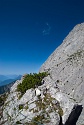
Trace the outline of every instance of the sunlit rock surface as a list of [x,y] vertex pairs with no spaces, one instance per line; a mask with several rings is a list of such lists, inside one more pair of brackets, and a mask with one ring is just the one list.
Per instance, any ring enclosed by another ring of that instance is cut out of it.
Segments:
[[[16,81],[14,85],[11,88],[11,90],[4,105],[3,116],[2,121],[7,121],[3,124],[6,125],[17,125],[18,123],[23,124],[27,124],[31,125],[31,121],[34,125],[36,116],[38,116],[44,120],[42,121],[44,125],[59,125],[60,119],[60,115],[62,116],[63,124],[67,120],[70,113],[75,103],[76,104],[82,104],[84,108],[84,105],[84,23],[83,23],[74,27],[74,28],[64,40],[62,44],[55,50],[40,68],[40,72],[44,72],[48,70],[49,74],[48,76],[44,78],[44,84],[38,87],[41,92],[41,96],[37,97],[35,94],[35,89],[31,89],[27,90],[25,94],[20,98],[20,94],[17,90],[17,85],[21,83],[24,78],[24,75],[21,80]],[[78,120],[77,125],[80,125],[84,124],[84,109],[83,110]],[[41,123],[40,119],[38,123]],[[46,89],[47,87],[47,91],[46,93]]]
[[[81,103],[83,106],[84,107],[84,23],[83,23],[75,26],[74,28],[64,40],[62,44],[54,51],[41,67],[40,70],[40,72],[47,71],[50,73],[50,77],[48,79],[47,77],[47,82],[51,84],[52,84],[56,83],[58,87],[64,95],[65,93],[69,100],[70,99],[74,101],[74,103]],[[84,109],[83,109],[82,113],[78,121],[78,124],[84,124]],[[67,107],[68,110],[69,106],[69,104]],[[66,117],[67,119],[67,115],[66,113]]]

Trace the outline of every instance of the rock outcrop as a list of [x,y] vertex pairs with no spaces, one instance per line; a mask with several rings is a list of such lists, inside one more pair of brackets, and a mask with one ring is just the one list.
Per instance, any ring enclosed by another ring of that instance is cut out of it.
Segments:
[[[50,75],[46,82],[50,83],[48,84],[54,84],[55,82],[60,90],[61,90],[62,94],[66,94],[68,97],[68,98],[73,100],[75,104],[76,103],[81,103],[83,106],[84,107],[84,23],[80,24],[79,24],[76,26],[74,28],[64,40],[62,44],[53,52],[47,60],[41,67],[40,72],[47,71],[51,74]],[[84,109],[78,121],[78,124],[84,124]],[[70,107],[68,106],[67,106],[68,109]],[[66,107],[66,105],[65,103],[65,106],[63,107]]]
[[[38,88],[41,92],[41,96],[36,97],[35,93],[35,89],[30,89],[26,91],[24,95],[20,98],[20,94],[17,90],[17,85],[23,82],[24,77],[23,76],[21,80],[16,81],[14,85],[11,88],[11,90],[4,105],[3,116],[1,122],[6,121],[3,125],[18,125],[16,124],[29,125],[36,124],[38,118],[38,124],[51,125],[59,125],[60,123],[60,117],[61,115],[62,119],[64,125],[69,116],[75,104],[80,104],[84,107],[84,23],[83,23],[74,27],[74,28],[64,40],[62,44],[52,53],[45,63],[41,66],[40,71],[41,72],[48,72],[49,74],[48,76],[44,78],[44,82],[43,85],[39,86]],[[83,110],[78,120],[77,125],[81,125],[84,124],[84,108]]]
[[[39,124],[44,123],[44,125],[58,125],[60,120],[59,113],[62,115],[63,115],[63,111],[58,100],[55,99],[54,94],[52,98],[51,94],[54,90],[55,94],[58,90],[51,87],[51,89],[50,87],[48,91],[46,94],[46,89],[45,91],[46,86],[44,83],[43,85],[38,87],[41,91],[41,96],[35,96],[35,91],[36,90],[32,89],[27,90],[25,94],[20,98],[19,97],[19,93],[17,91],[17,85],[21,83],[22,81],[23,80],[18,80],[13,86],[12,88],[11,86],[11,90],[9,95],[4,105],[3,118],[1,122],[5,121],[7,122],[3,124],[6,125],[15,125],[19,124],[19,123],[23,125],[23,124],[27,125],[26,124],[30,125],[36,123],[34,122],[38,123]],[[37,122],[37,118],[39,119],[38,122]],[[42,122],[41,120],[42,118]]]

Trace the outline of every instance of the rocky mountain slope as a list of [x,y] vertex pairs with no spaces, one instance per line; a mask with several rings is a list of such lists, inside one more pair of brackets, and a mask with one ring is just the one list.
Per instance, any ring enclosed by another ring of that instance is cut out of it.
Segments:
[[[41,92],[41,97],[36,96],[35,93],[35,89],[32,88],[26,91],[24,95],[20,98],[20,94],[17,90],[17,85],[21,83],[22,83],[23,79],[16,81],[14,85],[11,88],[10,94],[8,96],[5,102],[3,109],[3,117],[0,124],[4,121],[4,125],[15,125],[19,124],[26,125],[37,125],[35,124],[42,125],[59,125],[60,121],[60,116],[62,116],[63,122],[64,124],[67,119],[75,103],[76,104],[82,104],[84,108],[84,78],[83,73],[84,75],[84,23],[83,23],[74,27],[74,28],[64,40],[62,44],[52,53],[45,63],[41,66],[40,71],[40,72],[44,72],[48,71],[48,76],[44,78],[44,83],[40,86],[38,88]],[[80,125],[84,124],[84,109],[83,110],[78,120],[77,125]]]
[[[74,28],[64,40],[62,44],[53,52],[47,60],[42,66],[40,70],[40,72],[47,71],[51,74],[50,75],[47,81],[48,83],[52,84],[56,83],[58,87],[61,91],[64,94],[68,95],[69,99],[71,98],[73,100],[77,103],[81,103],[84,107],[84,23],[80,24],[79,24],[76,26]],[[84,108],[83,111],[79,119],[78,124],[84,124]]]

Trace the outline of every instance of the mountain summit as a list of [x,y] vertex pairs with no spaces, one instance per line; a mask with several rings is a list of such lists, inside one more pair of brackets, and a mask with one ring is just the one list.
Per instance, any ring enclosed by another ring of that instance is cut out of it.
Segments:
[[[4,105],[3,116],[2,121],[7,121],[3,124],[6,125],[15,125],[19,124],[32,125],[40,124],[49,125],[61,125],[60,120],[61,122],[61,117],[62,119],[63,124],[67,124],[67,119],[70,118],[70,114],[73,108],[73,112],[74,110],[74,104],[76,108],[78,106],[76,105],[81,105],[84,107],[84,23],[75,26],[71,32],[69,34],[64,40],[62,44],[53,52],[41,67],[40,69],[40,73],[44,72],[48,72],[47,76],[43,78],[42,83],[37,89],[32,88],[27,90],[19,99],[20,92],[17,92],[17,86],[23,82],[24,78],[22,76],[22,79],[15,82],[15,83],[11,88],[10,94],[8,96]],[[81,114],[77,122],[77,125],[81,125],[84,124],[84,109],[83,109]],[[37,90],[40,91],[40,97],[37,97],[38,93]]]

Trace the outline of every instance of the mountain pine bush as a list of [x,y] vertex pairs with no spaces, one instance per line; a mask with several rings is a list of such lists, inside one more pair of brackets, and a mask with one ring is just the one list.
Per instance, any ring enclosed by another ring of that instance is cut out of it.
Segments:
[[22,84],[21,82],[17,87],[17,91],[21,92],[21,96],[22,95],[26,92],[26,90],[33,88],[35,88],[36,85],[39,86],[42,84],[42,79],[48,75],[50,75],[46,72],[41,72],[43,73],[37,73],[39,74],[35,73],[31,74],[31,73],[26,75],[23,81],[22,80]]

